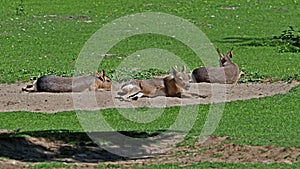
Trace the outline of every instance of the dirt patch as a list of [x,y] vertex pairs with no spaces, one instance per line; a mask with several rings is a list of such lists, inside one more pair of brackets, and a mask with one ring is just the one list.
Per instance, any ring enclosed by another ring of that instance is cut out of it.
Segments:
[[181,166],[185,166],[200,162],[216,162],[239,163],[243,162],[252,163],[282,163],[291,164],[299,160],[300,148],[289,147],[291,148],[268,146],[255,146],[243,145],[243,146],[232,143],[228,137],[220,137],[212,136],[208,137],[202,142],[196,142],[193,146],[169,147],[169,150],[162,154],[147,158],[139,158],[135,159],[125,158],[111,153],[101,148],[96,144],[95,144],[83,133],[69,134],[56,134],[55,137],[51,137],[51,134],[46,137],[37,137],[27,138],[19,137],[11,138],[7,137],[0,140],[0,148],[1,146],[0,156],[6,159],[0,159],[0,167],[9,168],[29,168],[30,164],[32,166],[44,162],[64,162],[70,164],[68,165],[84,166],[84,168],[91,168],[97,165],[101,162],[105,165],[121,165],[124,167],[130,167],[140,165],[163,164],[176,163]]
[[191,145],[187,146],[179,147],[175,148],[168,152],[164,155],[157,157],[149,159],[132,160],[119,162],[111,162],[108,164],[121,164],[125,166],[139,165],[160,164],[165,164],[176,163],[182,166],[186,166],[201,162],[215,162],[238,163],[263,163],[267,164],[276,163],[282,163],[291,164],[298,161],[300,153],[300,148],[296,148],[292,147],[290,148],[270,146],[260,146],[238,145],[229,141],[229,137],[224,137],[208,136],[204,142],[196,142],[192,147]]
[[197,104],[207,104],[219,102],[227,102],[237,100],[243,100],[287,93],[290,89],[298,85],[300,83],[295,81],[296,82],[288,83],[281,82],[273,83],[242,84],[232,85],[210,84],[205,83],[199,84],[195,83],[191,85],[191,89],[186,93],[194,95],[192,97],[176,98],[168,98],[161,96],[153,98],[142,98],[136,101],[123,101],[118,94],[119,89],[119,85],[115,83],[113,91],[98,92],[70,93],[26,93],[21,91],[21,88],[27,85],[20,83],[8,85],[9,84],[0,84],[0,112],[23,111],[52,113],[55,112],[67,111],[84,109],[87,110],[95,110],[111,108],[159,107],[177,106]]

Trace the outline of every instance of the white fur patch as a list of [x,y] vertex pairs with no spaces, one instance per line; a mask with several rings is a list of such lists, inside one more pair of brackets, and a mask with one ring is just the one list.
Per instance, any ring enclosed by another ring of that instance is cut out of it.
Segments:
[[127,97],[132,99],[134,100],[138,100],[137,99],[142,97],[143,96],[145,95],[141,92],[140,92],[133,94]]
[[36,79],[33,83],[33,90],[36,91],[37,91],[37,81]]
[[127,90],[135,88],[138,86],[131,84],[129,84],[124,86],[121,88]]
[[144,94],[141,92],[137,94],[134,96],[139,98],[143,96]]

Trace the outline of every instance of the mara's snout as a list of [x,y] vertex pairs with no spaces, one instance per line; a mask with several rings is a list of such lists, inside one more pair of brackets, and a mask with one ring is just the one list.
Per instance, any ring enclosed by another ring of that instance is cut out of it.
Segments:
[[183,88],[186,90],[189,90],[190,86],[191,87],[190,83],[186,83]]
[[181,83],[180,88],[181,88],[185,90],[189,90],[191,86],[191,84],[187,82],[182,84]]

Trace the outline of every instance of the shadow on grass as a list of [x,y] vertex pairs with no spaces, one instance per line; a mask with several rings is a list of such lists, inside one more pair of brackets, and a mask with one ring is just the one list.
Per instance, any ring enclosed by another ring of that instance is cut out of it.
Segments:
[[217,42],[224,43],[234,43],[241,46],[253,46],[255,47],[260,46],[276,46],[280,44],[281,43],[277,40],[279,39],[269,38],[264,38],[246,37],[228,37],[221,40]]
[[[132,159],[131,158],[120,156],[107,151],[96,144],[88,137],[87,133],[81,132],[73,132],[58,130],[59,131],[52,130],[47,131],[21,132],[13,134],[0,134],[0,157],[12,159],[24,162],[86,162],[90,163],[105,162],[109,161],[109,162]],[[137,151],[142,152],[140,156],[133,157],[135,159],[152,157],[160,153],[153,153],[149,156],[144,156],[148,153],[147,147],[167,139],[172,139],[172,134],[167,134],[157,140],[142,142],[137,141],[134,145],[123,142],[121,146],[112,147],[119,150],[122,146],[137,149]],[[163,131],[159,131],[151,134],[144,132],[127,131],[125,132],[118,132],[131,137],[140,138],[151,137],[157,135]],[[96,133],[91,133],[98,136],[96,137],[104,140],[108,139],[110,141],[116,136],[115,133],[109,132],[98,132]]]

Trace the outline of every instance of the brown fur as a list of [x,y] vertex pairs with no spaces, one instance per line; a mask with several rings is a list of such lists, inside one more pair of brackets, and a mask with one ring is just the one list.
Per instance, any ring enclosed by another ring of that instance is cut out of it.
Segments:
[[144,96],[147,97],[163,96],[172,97],[181,97],[181,93],[185,90],[186,90],[190,87],[188,74],[186,72],[186,67],[184,66],[182,71],[180,73],[174,66],[173,70],[173,74],[165,77],[142,80],[133,80],[128,82],[124,84],[121,88],[124,93],[127,93],[123,97],[124,99],[131,98],[136,98]]
[[27,85],[26,87],[22,88],[23,91],[32,92],[73,92],[92,91],[96,91],[111,90],[112,86],[110,80],[105,74],[104,70],[102,70],[99,74],[97,71],[95,76],[87,75],[89,76],[68,77],[61,77],[53,75],[46,75],[39,78],[32,84]]
[[201,67],[193,70],[192,74],[193,80],[193,81],[198,83],[203,82],[213,83],[230,84],[236,84],[243,73],[244,72],[240,72],[238,65],[232,62],[232,52],[233,48],[226,54],[222,54],[220,50],[217,50],[220,57],[220,67]]

